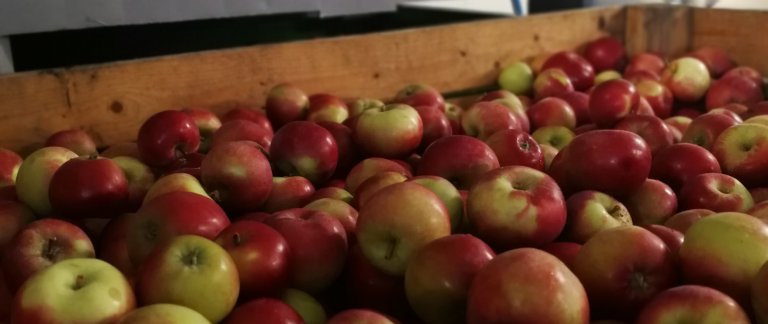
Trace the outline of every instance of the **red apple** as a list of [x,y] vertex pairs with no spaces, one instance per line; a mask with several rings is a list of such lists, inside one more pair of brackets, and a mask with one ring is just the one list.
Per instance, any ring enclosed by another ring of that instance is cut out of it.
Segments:
[[677,230],[663,225],[653,224],[648,225],[644,225],[643,227],[657,236],[665,243],[668,249],[672,252],[673,256],[677,257],[681,246],[684,241],[684,234]]
[[405,87],[396,94],[394,100],[395,103],[401,103],[412,107],[423,106],[434,106],[443,111],[445,111],[445,105],[443,96],[438,90],[431,86],[424,84],[413,84]]
[[277,85],[270,89],[267,98],[265,106],[266,114],[275,129],[278,129],[289,122],[306,119],[309,101],[307,95],[299,88],[290,84],[284,83]]
[[486,144],[478,139],[463,135],[452,135],[436,141],[425,150],[416,173],[418,175],[431,175],[440,176],[450,181],[459,189],[468,189],[481,176],[488,171],[499,167],[499,161],[492,149]]
[[590,97],[587,93],[576,91],[562,93],[556,96],[566,101],[570,105],[574,112],[577,121],[576,125],[583,125],[587,124],[592,123],[591,117],[589,111],[589,101]]
[[541,100],[531,106],[527,112],[531,125],[531,129],[537,129],[544,126],[563,126],[573,130],[576,126],[576,122],[577,122],[574,110],[565,100],[554,97],[549,97]]
[[359,245],[355,244],[350,249],[348,258],[345,264],[345,271],[341,278],[344,284],[344,291],[347,302],[343,307],[355,307],[369,309],[392,315],[400,315],[412,311],[406,297],[404,280],[403,276],[390,275],[380,270],[372,264],[362,252]]
[[248,141],[234,141],[215,146],[206,156],[201,166],[201,176],[203,185],[211,194],[225,209],[235,211],[256,211],[270,196],[272,185],[272,174],[269,162],[262,152],[260,147],[256,143]]
[[724,173],[728,174],[738,179],[747,186],[755,186],[768,184],[768,140],[768,126],[757,124],[745,123],[730,127],[724,130],[714,141],[711,148],[712,154],[716,157],[720,164]]
[[587,44],[584,54],[585,59],[593,66],[595,71],[599,72],[611,69],[621,69],[625,63],[625,48],[621,41],[611,36],[606,36],[597,39]]
[[99,154],[99,156],[107,158],[113,158],[123,156],[131,157],[136,159],[140,159],[140,155],[138,151],[138,145],[134,142],[123,142],[110,145]]
[[349,110],[345,101],[334,95],[321,93],[312,95],[308,98],[309,102],[307,120],[315,122],[324,122],[343,123],[349,116]]
[[125,174],[119,166],[111,159],[92,157],[82,157],[69,160],[56,171],[51,179],[49,189],[49,198],[54,211],[58,214],[74,218],[109,218],[120,214],[126,211],[129,203],[128,181]]
[[262,147],[265,151],[269,151],[273,137],[272,130],[254,122],[247,120],[236,119],[225,123],[213,134],[210,145],[211,148],[229,142],[246,140],[255,142]]
[[377,174],[369,178],[360,185],[354,195],[354,206],[359,209],[363,207],[377,192],[391,185],[407,181],[409,178],[399,172],[393,171],[385,171]]
[[211,138],[216,131],[221,127],[222,123],[220,119],[210,110],[203,108],[184,108],[180,110],[191,117],[198,128],[200,136],[200,146],[199,151],[203,153],[207,152],[209,150],[211,142]]
[[452,232],[457,232],[466,220],[464,216],[464,202],[461,194],[454,185],[444,178],[436,176],[418,176],[408,181],[417,183],[425,187],[435,193],[441,201],[442,201],[448,212],[451,224]]
[[416,106],[415,109],[418,112],[423,124],[423,134],[420,146],[420,152],[437,139],[452,135],[452,128],[449,120],[443,112],[436,106]]
[[226,324],[248,324],[253,323],[255,318],[262,323],[298,324],[305,323],[300,315],[288,304],[278,299],[265,297],[256,299],[240,305],[233,310],[227,317],[223,323]]
[[562,69],[568,77],[577,91],[584,91],[592,87],[594,80],[595,72],[592,65],[583,57],[575,52],[567,51],[563,51],[554,54],[545,61],[542,67],[543,70],[554,68]]
[[757,203],[768,200],[768,187],[757,187],[756,188],[752,188],[751,187],[750,192],[753,197],[753,200]]
[[200,183],[197,178],[187,173],[172,173],[161,177],[151,185],[143,199],[142,206],[155,198],[167,193],[179,191],[194,193],[209,199],[212,199],[210,197]]
[[336,314],[327,321],[327,324],[395,324],[396,322],[392,319],[380,313],[371,310],[363,309],[347,309]]
[[690,226],[701,218],[714,214],[716,212],[706,209],[689,209],[680,212],[674,215],[668,219],[664,224],[665,226],[678,231],[684,234]]
[[398,172],[410,178],[411,172],[406,167],[396,161],[382,158],[369,158],[360,162],[351,169],[346,178],[346,182],[345,184],[347,192],[356,192],[359,186],[370,177],[382,172],[393,171]]
[[666,123],[656,116],[638,115],[632,115],[622,118],[614,127],[614,129],[629,131],[639,135],[643,138],[650,149],[652,154],[656,153],[660,150],[674,143],[674,134]]
[[669,88],[676,100],[687,102],[694,102],[704,97],[705,94],[710,86],[711,81],[708,69],[704,63],[696,58],[688,57],[682,57],[671,62],[661,74],[662,82]]
[[589,106],[590,118],[598,127],[607,128],[611,127],[621,119],[629,115],[632,111],[633,107],[637,106],[640,97],[637,92],[636,88],[628,81],[621,79],[617,79],[604,82],[596,86],[590,95]]
[[67,148],[74,152],[80,156],[90,156],[98,154],[96,144],[91,136],[81,129],[67,129],[55,133],[49,136],[46,140],[44,146],[55,146]]
[[0,259],[2,256],[2,251],[4,251],[5,247],[23,227],[35,220],[36,217],[31,209],[23,204],[15,201],[0,201]]
[[678,192],[683,185],[691,178],[699,174],[706,173],[717,173],[721,172],[720,165],[714,155],[702,147],[694,144],[686,143],[677,143],[669,146],[658,151],[654,156],[650,174],[651,178],[660,180],[671,187],[674,191]]
[[636,323],[641,324],[684,323],[722,323],[747,324],[751,322],[746,312],[730,297],[715,289],[697,285],[683,285],[666,290],[658,295],[646,305],[638,316]]
[[358,211],[346,202],[341,200],[329,198],[321,198],[311,202],[303,207],[305,209],[326,213],[331,216],[337,219],[345,229],[349,241],[351,242],[355,234],[355,230],[358,216]]
[[336,142],[338,150],[338,154],[337,165],[334,172],[333,178],[344,178],[348,174],[352,167],[360,161],[360,153],[355,143],[352,129],[342,124],[330,122],[319,122],[318,124],[330,132]]
[[685,182],[680,191],[678,197],[681,208],[688,209],[700,208],[701,209],[708,209],[717,212],[725,212],[729,211],[744,212],[751,208],[755,204],[751,195],[741,182],[730,176],[719,173],[702,173],[690,178]]
[[542,171],[544,170],[544,161],[543,154],[539,145],[529,134],[521,130],[511,129],[497,132],[486,140],[486,144],[493,150],[499,161],[500,166],[523,165]]
[[748,78],[754,81],[758,85],[763,82],[763,78],[761,73],[755,69],[751,67],[745,66],[738,66],[734,68],[727,71],[721,78],[724,78],[736,75],[743,76]]
[[542,250],[551,254],[558,258],[561,261],[571,270],[575,261],[576,256],[583,245],[577,243],[569,242],[552,242],[541,247],[541,251]]
[[235,120],[245,120],[253,122],[257,124],[270,133],[274,133],[273,128],[269,120],[265,114],[265,111],[255,109],[248,107],[241,106],[231,109],[221,117],[221,122],[224,123]]
[[632,218],[634,224],[638,225],[659,224],[663,223],[676,213],[678,204],[676,195],[672,188],[664,183],[654,179],[647,179],[642,186],[628,196],[625,200],[626,206]]
[[681,141],[687,143],[692,143],[701,146],[706,149],[710,149],[713,142],[724,130],[732,126],[740,123],[740,121],[735,119],[727,114],[723,113],[714,113],[710,112],[694,118],[684,134]]
[[646,100],[653,110],[655,115],[660,118],[668,118],[671,114],[673,106],[673,97],[671,91],[664,85],[658,81],[647,79],[641,79],[634,83],[635,86],[639,95]]
[[549,172],[551,165],[552,162],[556,156],[559,152],[560,151],[556,148],[548,144],[540,144],[541,149],[544,157],[545,163],[545,171]]
[[574,91],[574,86],[567,74],[562,69],[556,68],[550,68],[543,71],[536,76],[533,85],[534,98],[537,100],[548,97],[555,96],[564,93]]
[[567,221],[564,233],[569,239],[579,243],[587,242],[593,236],[603,230],[620,226],[632,225],[633,223],[631,215],[625,206],[618,200],[606,194],[597,191],[589,190],[578,192],[570,196],[566,201],[567,211]]
[[314,187],[310,181],[302,177],[294,176],[296,177],[276,177],[272,178],[272,188],[267,199],[260,209],[267,212],[276,212],[282,210],[293,208],[298,208],[304,206],[309,198],[314,194]]
[[713,82],[706,94],[706,108],[711,109],[718,108],[730,103],[736,103],[748,105],[752,105],[764,99],[761,83],[757,83],[745,76],[733,75],[719,79]]
[[138,267],[132,263],[128,254],[128,228],[135,215],[126,213],[113,218],[108,222],[106,226],[102,231],[96,246],[97,254],[98,258],[108,262],[119,270],[130,280],[135,279],[135,273]]
[[716,47],[701,47],[688,54],[702,61],[707,67],[710,73],[713,78],[718,78],[726,72],[735,67],[735,63],[724,49]]
[[325,187],[315,190],[314,194],[307,200],[308,204],[317,200],[324,198],[329,198],[342,201],[349,204],[353,201],[353,197],[347,190],[343,189],[343,184],[342,187],[338,187],[330,186]]
[[675,130],[677,130],[680,136],[676,138],[676,143],[681,140],[682,136],[690,125],[693,119],[685,116],[681,116],[677,116],[669,117],[664,120],[666,124]]
[[452,134],[459,135],[463,135],[463,129],[461,125],[461,117],[464,112],[463,108],[451,103],[445,103],[446,110],[445,114],[448,119],[452,129]]
[[509,129],[523,129],[522,125],[519,119],[514,116],[507,106],[497,102],[478,102],[470,107],[462,116],[461,123],[465,134],[485,141],[490,136],[499,131]]
[[0,148],[0,187],[6,187],[4,186],[14,185],[16,180],[16,176],[21,165],[23,160],[20,155],[8,149]]
[[330,132],[316,123],[305,121],[297,121],[287,124],[278,130],[274,137],[269,153],[271,162],[284,174],[290,176],[301,176],[316,184],[326,181],[333,173],[338,163],[338,147],[334,138]]
[[529,133],[531,127],[530,125],[530,121],[527,114],[527,110],[530,109],[530,104],[527,105],[522,102],[520,98],[510,93],[510,97],[506,98],[501,98],[492,100],[489,102],[501,104],[507,108],[511,112],[513,116],[517,121],[520,128],[521,129]]
[[200,134],[197,126],[193,118],[186,114],[180,111],[170,110],[166,110],[157,113],[148,118],[142,125],[139,131],[137,142],[140,157],[143,162],[152,167],[164,167],[168,166],[178,159],[183,157],[188,154],[196,152],[200,145]]
[[624,71],[624,76],[629,77],[634,74],[640,71],[646,71],[656,75],[660,75],[665,68],[666,64],[664,60],[658,55],[652,53],[644,52],[645,53],[640,53],[633,56]]

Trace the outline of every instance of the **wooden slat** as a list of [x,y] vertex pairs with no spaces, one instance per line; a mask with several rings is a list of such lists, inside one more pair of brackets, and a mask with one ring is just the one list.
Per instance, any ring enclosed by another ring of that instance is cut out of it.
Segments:
[[693,13],[693,28],[692,47],[696,48],[704,46],[714,46],[722,48],[730,54],[737,63],[757,68],[763,75],[768,75],[768,39],[764,33],[768,30],[768,11],[747,11],[720,9],[695,9]]
[[492,84],[500,67],[509,62],[541,53],[576,48],[588,41],[607,34],[623,37],[624,31],[624,9],[619,6],[531,16],[521,19],[508,18],[367,35],[202,52],[49,72],[26,73],[0,77],[0,146],[17,150],[42,141],[46,136],[59,129],[81,127],[91,132],[100,144],[133,140],[140,125],[146,118],[157,111],[191,105],[213,107],[218,113],[237,103],[261,105],[268,89],[277,83],[291,81],[310,93],[329,92],[346,97],[360,96],[386,98],[408,83],[425,82],[447,92]]
[[691,35],[691,9],[687,7],[666,5],[631,6],[627,8],[625,37],[627,50],[630,55],[648,51],[655,52],[668,57],[678,55],[689,50]]

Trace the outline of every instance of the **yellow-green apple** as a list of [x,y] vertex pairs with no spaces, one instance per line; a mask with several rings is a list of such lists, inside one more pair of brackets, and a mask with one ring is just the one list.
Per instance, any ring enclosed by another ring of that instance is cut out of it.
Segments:
[[274,212],[286,209],[303,207],[309,198],[314,194],[314,187],[311,182],[305,178],[297,176],[293,177],[273,177],[272,180],[271,190],[268,197],[259,210],[267,212]]
[[475,276],[495,255],[492,249],[478,238],[467,234],[458,234],[445,237],[432,241],[417,252],[408,263],[405,275],[405,289],[408,300],[411,306],[421,319],[427,323],[463,323],[466,317],[467,294],[471,283]]
[[353,197],[348,191],[343,188],[330,186],[328,186],[315,190],[314,194],[306,201],[309,203],[324,198],[329,198],[339,200],[349,204],[353,202]]
[[360,185],[369,178],[381,172],[392,171],[399,172],[407,177],[411,177],[411,171],[403,165],[393,160],[373,157],[374,158],[368,158],[355,165],[349,172],[346,177],[345,187],[347,192],[350,193],[356,192]]
[[442,177],[450,181],[459,189],[469,189],[479,177],[488,171],[499,167],[499,160],[491,148],[481,140],[465,135],[452,135],[436,141],[425,150],[416,173],[418,175],[433,175]]
[[540,247],[540,249],[551,254],[556,257],[562,262],[570,269],[572,270],[577,255],[579,251],[582,247],[582,244],[571,242],[551,242]]
[[239,106],[231,109],[224,114],[221,118],[221,122],[224,123],[235,120],[245,120],[253,122],[257,124],[270,133],[274,133],[273,128],[264,110],[252,108],[247,106]]
[[405,87],[398,92],[393,99],[395,103],[399,103],[411,106],[411,107],[422,106],[437,106],[441,111],[445,111],[444,104],[444,99],[441,93],[432,86],[424,84],[412,84]]
[[518,61],[503,67],[497,79],[497,83],[501,89],[503,89],[518,95],[527,94],[531,92],[534,76],[532,69],[526,62]]
[[624,71],[624,76],[628,77],[638,71],[647,71],[657,75],[660,75],[666,66],[666,62],[659,55],[652,53],[647,52],[643,52],[635,55],[631,58],[629,62]]
[[149,167],[136,158],[127,156],[118,156],[110,159],[123,171],[128,184],[128,195],[127,210],[131,211],[135,211],[141,206],[143,201],[149,190],[155,182],[155,176]]
[[349,114],[349,118],[353,118],[359,115],[363,112],[368,109],[375,108],[379,108],[385,106],[385,103],[378,99],[370,98],[357,98],[348,103]]
[[233,120],[225,123],[214,133],[209,144],[211,148],[222,144],[228,142],[245,140],[254,142],[261,146],[265,151],[269,151],[274,134],[272,133],[271,129],[268,129],[261,125],[249,120]]
[[463,129],[461,125],[461,117],[464,112],[463,108],[455,104],[449,103],[445,104],[446,110],[445,114],[448,119],[452,129],[452,134],[457,135],[463,135]]
[[726,104],[735,103],[747,105],[752,105],[763,100],[764,98],[762,87],[762,83],[757,83],[753,80],[745,76],[733,75],[713,81],[706,94],[705,101],[706,108],[709,110],[725,106]]
[[216,201],[220,203],[222,207],[228,210],[241,212],[248,211],[255,211],[265,203],[270,195],[273,184],[271,167],[269,161],[262,152],[261,148],[255,143],[250,141],[236,141],[214,146],[204,159],[201,166],[201,176],[202,184]]
[[173,304],[160,303],[146,306],[135,309],[118,320],[116,324],[210,324],[209,320],[199,313],[187,307]]
[[129,283],[120,271],[108,263],[94,258],[73,258],[61,261],[37,273],[26,281],[14,297],[11,313],[10,323],[37,323],[41,324],[52,323],[113,323],[136,307],[136,298]]
[[664,226],[674,229],[684,234],[690,226],[697,221],[702,218],[716,213],[712,211],[707,209],[687,209],[676,214],[671,217],[665,221]]
[[0,258],[2,258],[2,252],[5,248],[5,247],[22,228],[36,219],[35,214],[30,208],[23,204],[15,201],[0,201]]
[[155,198],[167,193],[180,191],[194,193],[209,199],[211,199],[196,177],[186,173],[171,173],[161,177],[151,185],[143,199],[142,205],[146,205],[147,203]]
[[303,324],[304,322],[300,315],[289,305],[279,299],[266,297],[259,298],[237,306],[227,317],[223,322],[225,324],[248,324],[252,323],[256,320],[261,323],[300,324]]
[[572,130],[563,126],[544,126],[546,127],[541,127],[535,130],[531,135],[536,142],[540,145],[548,145],[558,150],[560,150],[569,144],[573,139],[576,136]]
[[472,233],[499,251],[525,246],[539,246],[554,241],[563,230],[566,220],[566,206],[564,197],[558,185],[551,177],[541,171],[522,166],[509,166],[490,171],[483,175],[470,190],[467,200],[467,215]]
[[764,323],[768,322],[768,262],[761,267],[751,284],[751,306],[758,323]]
[[345,271],[342,277],[344,291],[347,302],[346,307],[355,307],[374,310],[387,314],[395,316],[411,312],[411,308],[407,300],[405,289],[404,277],[389,275],[376,268],[366,257],[357,243],[351,247],[345,266]]
[[757,84],[761,84],[763,79],[762,74],[753,67],[745,66],[738,66],[729,70],[723,74],[721,78],[729,77],[734,75],[743,76],[747,77],[752,80]]
[[539,100],[547,97],[556,96],[563,93],[574,91],[574,86],[567,74],[562,69],[556,68],[549,68],[551,69],[546,69],[537,74],[532,85],[535,100]]
[[388,274],[400,276],[404,274],[408,262],[414,253],[433,240],[450,235],[451,225],[447,209],[438,196],[424,186],[411,182],[403,182],[386,187],[370,198],[359,212],[356,231],[356,237],[365,256],[376,268]]
[[544,126],[563,126],[573,130],[576,126],[577,120],[574,110],[565,100],[555,97],[548,97],[540,100],[531,106],[527,111],[528,116],[532,129],[534,130]]
[[184,113],[190,116],[193,120],[199,131],[200,137],[200,146],[198,151],[202,153],[206,153],[210,147],[213,134],[222,126],[222,123],[218,116],[208,109],[195,107],[187,107],[180,110]]
[[590,302],[584,288],[575,275],[569,270],[565,264],[550,254],[540,250],[531,248],[521,248],[499,254],[476,274],[468,292],[467,313],[466,323],[472,324],[489,323],[589,323],[590,315]]
[[23,161],[22,157],[14,151],[3,148],[0,148],[0,187],[10,186],[15,184],[17,175],[20,167]]
[[646,100],[653,110],[655,115],[660,118],[667,118],[671,116],[673,105],[673,97],[671,92],[665,85],[658,81],[650,79],[641,79],[634,82],[636,88],[639,95]]
[[714,155],[706,149],[700,146],[689,143],[677,143],[661,149],[654,155],[650,174],[650,178],[657,179],[670,186],[674,191],[678,192],[687,181],[697,175],[704,173],[721,173],[720,164]]
[[640,324],[685,323],[722,323],[745,324],[751,323],[748,315],[740,305],[727,295],[715,289],[698,285],[684,285],[669,289],[657,295],[646,305],[638,316],[635,323]]
[[110,145],[104,150],[99,154],[99,156],[108,158],[112,158],[120,156],[126,156],[131,157],[137,159],[141,159],[138,150],[138,145],[134,142],[120,142],[115,144]]
[[554,54],[545,61],[542,67],[543,70],[554,68],[559,68],[566,74],[572,83],[575,90],[580,91],[585,91],[592,87],[594,83],[595,72],[590,62],[580,55],[571,51],[563,51]]
[[604,82],[596,86],[590,93],[589,106],[589,113],[591,121],[601,128],[610,128],[617,122],[623,118],[631,114],[633,108],[637,106],[640,97],[634,85],[628,81],[623,79],[617,79]]
[[440,138],[452,135],[452,128],[449,120],[443,112],[436,106],[416,106],[415,108],[421,118],[423,126],[423,134],[420,146],[420,151],[421,151],[434,141]]
[[377,174],[369,178],[359,185],[354,195],[354,205],[358,210],[362,207],[379,191],[391,185],[407,181],[409,178],[401,173],[394,171],[386,171]]
[[345,178],[353,166],[361,160],[361,155],[354,141],[352,129],[342,124],[327,122],[319,122],[318,124],[330,132],[336,142],[338,150],[338,161],[332,178]]
[[51,178],[49,186],[49,199],[54,212],[59,215],[75,218],[109,218],[123,213],[128,210],[129,200],[128,181],[125,174],[116,162],[109,158],[91,157],[80,157],[69,160],[60,166]]
[[194,119],[190,116],[180,111],[174,110],[166,110],[157,113],[148,118],[141,126],[138,133],[137,144],[140,157],[143,162],[152,167],[160,168],[169,166],[177,160],[189,154],[197,151],[200,145],[200,133]]
[[362,151],[372,156],[391,158],[406,156],[418,147],[423,137],[423,124],[418,112],[411,106],[404,104],[390,104],[378,109],[369,109],[362,113],[352,129],[355,142]]
[[586,242],[593,236],[599,232],[611,228],[621,226],[632,225],[633,223],[630,213],[622,203],[613,197],[598,191],[588,190],[578,192],[569,196],[566,202],[567,210],[567,220],[564,232],[568,239],[578,243],[582,243]]
[[85,232],[71,223],[61,220],[49,218],[35,221],[24,226],[20,230],[6,246],[2,262],[6,283],[11,292],[15,292],[26,280],[36,273],[62,260],[74,258],[91,258],[95,256],[94,246]]
[[128,225],[128,252],[132,263],[138,266],[142,264],[147,256],[156,246],[177,236],[189,234],[198,235],[209,239],[213,239],[230,224],[228,217],[222,209],[213,200],[194,193],[177,191],[161,195],[149,201],[140,208]]
[[328,320],[327,324],[395,324],[396,322],[392,319],[382,314],[372,310],[364,309],[347,309],[336,314]]
[[761,267],[768,261],[768,225],[753,216],[735,212],[725,212],[707,216],[697,221],[686,231],[683,244],[679,252],[681,269],[686,283],[699,284],[717,289],[732,297],[746,309],[750,309],[750,288]]
[[641,137],[631,132],[620,130],[593,130],[578,135],[556,155],[549,169],[549,173],[557,182],[566,193],[584,190],[597,190],[620,199],[639,188],[649,175],[651,167],[651,152],[648,146]]
[[60,147],[44,147],[33,152],[25,158],[19,168],[16,179],[15,187],[18,200],[31,208],[38,215],[45,216],[51,213],[52,209],[49,197],[49,187],[51,179],[60,166],[69,160],[77,157],[77,154],[68,149]]
[[739,180],[748,187],[763,185],[768,184],[768,126],[764,125],[746,123],[733,126],[723,131],[715,140],[712,144],[711,152],[717,158],[722,168],[723,173],[729,174]]
[[477,138],[481,140],[485,140],[496,132],[507,129],[522,129],[521,123],[507,107],[497,102],[488,102],[484,101],[473,104],[462,116],[461,123],[465,134]]
[[719,78],[726,72],[734,68],[735,67],[735,63],[724,49],[718,47],[705,46],[696,49],[687,55],[689,56],[697,58],[703,62],[707,67],[710,73],[713,78]]
[[344,228],[348,238],[351,242],[355,234],[355,230],[358,216],[358,211],[348,203],[342,200],[330,198],[321,198],[311,202],[303,207],[305,209],[321,212],[323,212],[337,219]]
[[435,193],[445,206],[448,212],[451,223],[452,232],[456,232],[464,221],[464,203],[461,195],[454,185],[444,178],[436,176],[418,176],[408,181],[420,184]]
[[305,324],[326,324],[327,315],[323,307],[317,299],[311,295],[300,290],[289,288],[282,292],[280,299],[293,308],[300,316]]
[[210,321],[215,323],[220,321],[231,312],[237,301],[240,288],[240,283],[236,265],[225,249],[207,238],[195,235],[180,235],[157,246],[147,257],[140,269],[137,286],[137,294],[143,304],[170,303],[188,307],[198,312]]
[[638,226],[621,226],[599,232],[585,243],[577,255],[574,265],[574,272],[586,289],[591,304],[597,318],[631,319],[649,301],[657,294],[675,285],[677,281],[677,270],[674,256],[661,239],[650,231]]
[[679,204],[682,209],[693,209],[698,208],[711,210],[715,212],[726,212],[731,211],[740,212],[744,212],[752,208],[754,202],[749,192],[744,185],[735,178],[725,174],[717,173],[702,173],[687,180],[680,190],[678,197]]
[[263,221],[277,231],[286,239],[290,251],[288,255],[290,286],[312,293],[318,293],[329,287],[340,275],[344,265],[348,247],[346,232],[340,221],[334,217],[325,213],[301,208],[279,211]]
[[757,203],[768,200],[768,187],[756,187],[750,189],[750,192],[753,197],[754,202]]
[[760,124],[763,125],[768,126],[768,115],[757,115],[744,120],[744,123]]
[[691,57],[683,57],[671,61],[669,65],[661,72],[662,83],[669,88],[676,100],[684,102],[694,102],[704,97],[707,91],[710,86],[711,80],[709,72],[706,66],[701,60]]
[[763,201],[761,202],[756,204],[751,208],[748,211],[744,212],[755,217],[767,223],[768,223],[768,201]]
[[67,148],[74,152],[79,156],[87,156],[98,155],[96,144],[91,136],[81,129],[69,129],[65,130],[59,131],[49,136],[46,140],[44,146],[55,146]]
[[527,166],[542,171],[544,170],[544,163],[543,154],[537,141],[530,135],[523,130],[515,129],[509,129],[497,132],[487,139],[486,143],[493,151],[499,160],[500,166],[520,165]]
[[305,121],[296,121],[285,125],[276,132],[269,152],[270,160],[281,173],[290,176],[301,176],[316,184],[323,182],[331,176],[336,168],[339,156],[338,147],[334,138],[330,132],[316,123]]
[[349,110],[346,102],[337,96],[324,93],[312,94],[308,99],[309,103],[307,113],[307,120],[315,122],[324,122],[343,123],[349,116]]
[[128,254],[128,228],[130,223],[135,215],[127,213],[113,218],[110,220],[102,231],[96,245],[97,257],[111,264],[119,270],[131,281],[135,279],[135,274],[138,267],[132,263]]
[[669,186],[659,180],[651,179],[647,179],[639,188],[628,196],[624,201],[634,224],[638,225],[657,224],[662,224],[677,212],[678,203],[676,194]]
[[626,63],[626,51],[622,42],[618,39],[611,36],[604,36],[588,43],[584,51],[584,57],[593,67],[595,71],[599,72],[611,69],[622,69]]
[[663,241],[667,247],[672,253],[675,258],[677,258],[679,254],[679,250],[682,245],[684,241],[684,234],[672,228],[663,225],[653,224],[648,225],[644,225],[643,227],[657,236]]
[[305,119],[308,113],[309,100],[305,92],[299,88],[291,84],[284,83],[273,86],[268,93],[265,105],[266,114],[272,125],[276,130],[280,128],[284,125],[290,122]]
[[556,156],[559,152],[560,151],[556,148],[548,144],[540,144],[541,149],[544,157],[545,164],[545,168],[544,170],[548,172],[550,168],[552,162]]
[[606,70],[596,74],[594,84],[597,85],[610,80],[620,79],[622,78],[622,74],[615,70]]
[[570,106],[574,112],[577,121],[576,125],[582,125],[592,123],[589,111],[589,96],[586,92],[573,91],[571,92],[561,93],[555,97],[565,100]]
[[260,222],[249,220],[241,220],[233,223],[225,229],[215,238],[215,242],[222,246],[229,254],[235,264],[240,280],[240,300],[246,300],[250,298],[278,294],[289,285],[288,266],[290,250],[287,242],[281,234],[272,228]]

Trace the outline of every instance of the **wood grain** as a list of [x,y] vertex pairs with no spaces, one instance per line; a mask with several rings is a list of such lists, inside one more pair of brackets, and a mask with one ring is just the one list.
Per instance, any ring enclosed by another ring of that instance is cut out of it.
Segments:
[[678,55],[688,51],[690,47],[692,18],[691,9],[683,6],[657,5],[650,5],[646,6],[627,7],[625,37],[628,54],[632,55],[642,52],[655,52],[667,57]]
[[757,68],[763,75],[768,75],[768,38],[761,33],[768,31],[768,11],[749,11],[718,9],[707,10],[703,9],[695,9],[693,13],[692,48],[697,48],[705,46],[713,46],[723,48],[737,63]]

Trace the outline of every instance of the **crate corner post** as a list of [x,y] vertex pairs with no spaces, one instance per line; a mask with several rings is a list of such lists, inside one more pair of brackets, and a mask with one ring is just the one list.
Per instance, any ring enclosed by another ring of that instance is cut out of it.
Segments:
[[662,5],[634,5],[627,7],[625,37],[628,53],[632,55],[643,52],[653,52],[669,57],[683,54],[691,49],[692,35],[693,9],[686,6]]

